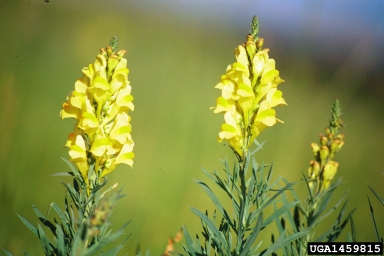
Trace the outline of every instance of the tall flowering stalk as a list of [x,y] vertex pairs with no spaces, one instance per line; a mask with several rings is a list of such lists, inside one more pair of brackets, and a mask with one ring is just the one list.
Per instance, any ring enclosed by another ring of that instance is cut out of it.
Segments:
[[[108,219],[117,200],[123,197],[121,190],[108,197],[104,195],[115,188],[116,184],[101,193],[101,188],[105,186],[108,180],[106,175],[113,171],[118,164],[126,164],[132,167],[134,155],[132,151],[134,144],[130,134],[131,130],[129,112],[134,109],[132,102],[131,87],[128,80],[128,70],[126,66],[127,61],[123,57],[126,51],[122,50],[115,53],[118,39],[114,37],[107,48],[102,48],[94,63],[82,69],[83,76],[76,81],[74,90],[68,96],[60,113],[61,118],[76,118],[75,130],[69,134],[66,145],[69,149],[70,160],[76,164],[76,169],[69,161],[65,160],[71,168],[70,172],[54,174],[57,176],[73,176],[73,185],[63,183],[67,190],[67,195],[64,201],[66,208],[62,211],[55,202],[50,205],[47,215],[42,214],[34,205],[34,210],[41,223],[54,234],[52,242],[40,224],[36,227],[19,215],[23,223],[40,239],[45,255],[89,256],[94,255],[115,255],[122,249],[124,242],[106,252],[104,246],[124,235],[125,224],[119,231],[112,233],[109,229]],[[55,211],[58,217],[51,221],[47,218],[51,208]],[[11,255],[8,251],[4,251],[7,255]]]
[[[216,226],[217,211],[212,214],[212,218],[196,209],[192,208],[193,212],[201,218],[203,229],[202,234],[205,240],[200,246],[199,235],[194,242],[184,226],[184,233],[187,244],[184,248],[188,255],[211,255],[211,251],[216,255],[259,255],[255,253],[261,246],[261,241],[254,245],[260,231],[279,217],[298,202],[291,203],[279,208],[265,220],[263,220],[263,212],[266,207],[275,205],[279,200],[279,196],[286,190],[292,187],[293,183],[288,184],[281,189],[277,186],[278,181],[271,183],[272,171],[272,165],[265,177],[264,172],[267,167],[264,163],[260,165],[251,157],[263,145],[254,140],[264,129],[282,121],[276,118],[275,106],[286,104],[281,91],[276,88],[283,81],[275,67],[275,61],[269,58],[268,49],[263,49],[264,39],[258,38],[259,24],[256,15],[252,22],[252,31],[247,37],[246,43],[239,45],[235,50],[236,62],[230,65],[215,88],[220,89],[222,95],[218,97],[214,113],[223,113],[225,122],[222,126],[218,138],[219,143],[226,139],[236,156],[237,161],[231,173],[227,160],[224,160],[226,179],[222,179],[216,172],[210,174],[204,171],[206,175],[222,189],[229,197],[232,203],[233,209],[229,211],[223,206],[214,193],[204,182],[197,181],[211,199],[222,216],[220,224]],[[275,243],[260,253],[264,255],[270,255],[280,248],[294,240],[306,234],[308,232],[299,232],[293,235],[282,234]],[[259,147],[252,152],[251,146],[255,143]],[[251,169],[250,173],[247,177],[247,169]],[[228,213],[233,212],[232,216]]]
[[335,159],[335,155],[337,154],[344,144],[344,134],[339,134],[339,129],[343,127],[343,122],[341,118],[341,109],[339,100],[335,99],[332,109],[331,113],[331,117],[329,126],[325,129],[325,133],[322,133],[319,135],[320,139],[320,146],[316,143],[310,143],[315,157],[315,160],[310,161],[310,165],[308,172],[309,183],[312,190],[315,195],[320,193],[328,188],[336,173],[339,164]]
[[[87,185],[88,192],[97,185],[104,176],[111,172],[120,164],[125,164],[132,167],[134,155],[133,151],[134,143],[131,137],[131,129],[129,111],[134,111],[134,106],[132,102],[131,87],[128,80],[128,75],[129,71],[126,66],[127,60],[123,57],[126,52],[125,50],[115,51],[116,42],[112,41],[110,46],[101,49],[94,63],[82,69],[83,76],[76,81],[74,90],[68,95],[67,100],[63,105],[60,115],[62,119],[67,118],[72,118],[76,119],[75,127],[73,132],[69,134],[67,142],[65,146],[69,148],[70,160],[75,163],[81,173],[83,178]],[[89,166],[93,166],[92,170]]]
[[[301,237],[292,244],[284,249],[284,255],[307,255],[307,246],[308,242],[334,242],[339,236],[351,217],[354,210],[346,214],[347,201],[345,200],[346,192],[330,209],[326,209],[335,190],[341,183],[341,178],[335,181],[333,180],[336,174],[339,165],[335,158],[336,155],[340,150],[344,144],[344,134],[339,133],[344,124],[341,118],[341,108],[339,100],[335,99],[332,108],[329,126],[325,128],[325,132],[319,135],[320,145],[316,143],[311,143],[311,147],[316,160],[311,160],[308,170],[308,176],[303,174],[308,190],[308,197],[299,204],[295,206],[293,214],[288,213],[282,222],[287,221],[292,226],[292,233],[306,231],[312,231],[306,235]],[[314,229],[328,216],[336,210],[342,204],[340,211],[330,228],[323,233],[315,237]],[[285,224],[278,224],[279,233],[286,230]],[[296,200],[300,200],[294,191],[290,191]],[[284,194],[282,202],[287,203],[288,201]]]

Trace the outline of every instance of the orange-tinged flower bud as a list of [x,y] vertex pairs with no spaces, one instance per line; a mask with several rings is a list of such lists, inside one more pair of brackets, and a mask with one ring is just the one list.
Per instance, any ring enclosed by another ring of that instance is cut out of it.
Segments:
[[256,46],[258,50],[262,50],[261,49],[264,43],[264,38],[259,38],[256,43]]
[[318,153],[320,149],[319,145],[316,143],[312,143],[309,145],[311,145],[314,156],[317,157]]
[[325,136],[321,134],[320,137],[320,142],[322,146],[326,146],[328,142],[328,138]]
[[119,50],[121,51],[117,52],[117,55],[121,58],[124,56],[127,51],[125,50]]
[[106,49],[106,51],[108,55],[108,56],[112,55],[113,51],[112,47],[110,46],[109,45]]

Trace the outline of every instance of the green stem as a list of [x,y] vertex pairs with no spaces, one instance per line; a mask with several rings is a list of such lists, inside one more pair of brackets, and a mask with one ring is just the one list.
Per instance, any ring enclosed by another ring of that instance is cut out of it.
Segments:
[[[239,169],[239,173],[241,185],[241,194],[242,192],[240,199],[240,213],[238,222],[239,224],[237,242],[241,244],[242,243],[244,234],[246,230],[244,218],[245,218],[246,197],[247,193],[247,189],[245,179],[245,169],[246,169],[248,165],[247,160],[248,162],[248,158],[245,153],[243,158],[239,163],[240,168]],[[239,250],[242,251],[242,246],[240,247],[236,247],[241,249]]]

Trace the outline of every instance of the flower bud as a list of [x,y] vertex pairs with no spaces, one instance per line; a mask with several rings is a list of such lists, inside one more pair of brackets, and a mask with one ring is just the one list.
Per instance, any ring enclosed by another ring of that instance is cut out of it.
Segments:
[[330,158],[334,158],[333,157],[339,150],[340,141],[338,140],[334,140],[331,142],[330,149]]
[[325,166],[324,165],[327,159],[329,154],[329,150],[328,147],[324,146],[321,146],[320,150],[320,154],[321,166]]
[[256,46],[258,50],[262,50],[261,49],[264,43],[264,38],[259,38],[256,43]]
[[117,52],[117,56],[118,55],[120,59],[124,56],[127,51],[125,50],[119,50],[121,51]]
[[337,171],[338,165],[338,163],[333,161],[329,161],[325,166],[322,174],[323,188],[323,189],[327,189],[328,188],[330,183],[334,177]]
[[314,161],[310,161],[310,167],[308,169],[308,174],[309,178],[313,179],[317,178],[319,174],[320,166],[318,162]]
[[328,142],[328,138],[322,134],[318,135],[320,136],[320,142],[322,146],[326,146]]
[[317,157],[318,153],[320,149],[319,145],[316,143],[312,143],[309,145],[311,145],[314,156]]
[[113,51],[112,47],[110,46],[109,45],[106,49],[106,51],[108,55],[108,56],[112,55]]
[[247,41],[246,46],[247,52],[251,59],[252,59],[254,55],[256,52],[256,44],[252,41]]

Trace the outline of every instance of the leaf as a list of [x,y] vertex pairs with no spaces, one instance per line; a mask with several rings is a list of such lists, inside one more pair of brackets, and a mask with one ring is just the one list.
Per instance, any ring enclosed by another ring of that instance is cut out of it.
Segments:
[[380,236],[378,232],[376,221],[374,215],[374,211],[370,201],[369,196],[367,196],[368,198],[369,205],[372,219],[374,226],[375,233],[377,241],[377,242],[381,242],[380,240]]
[[287,204],[286,204],[277,210],[274,211],[268,218],[268,219],[263,222],[262,228],[264,228],[276,219],[277,219],[283,214],[290,211],[287,211],[292,207],[300,203],[297,201],[295,201]]
[[253,230],[252,233],[248,236],[247,241],[244,246],[243,248],[244,248],[240,255],[238,256],[246,256],[250,250],[250,249],[252,245],[256,239],[262,226],[263,214],[264,213],[261,213]]
[[352,215],[350,217],[351,228],[352,236],[352,242],[356,242],[357,241],[356,236],[356,232],[354,223]]
[[221,251],[225,251],[226,254],[229,254],[227,241],[226,241],[224,236],[223,235],[217,228],[213,222],[205,215],[198,210],[194,208],[191,208],[192,212],[193,212],[202,219],[214,234],[215,235],[214,238],[219,241],[216,241],[221,243],[221,245],[219,249],[221,249]]
[[187,245],[187,249],[185,246],[184,248],[186,252],[192,254],[194,256],[196,256],[195,252],[196,250],[194,243],[189,234],[189,232],[188,232],[186,227],[185,226],[181,227],[183,228],[183,232]]
[[46,236],[40,224],[38,224],[38,228],[39,238],[41,242],[43,249],[45,253],[45,255],[52,255],[53,253],[53,246],[49,240]]
[[58,255],[62,256],[66,255],[65,250],[66,252],[65,244],[65,240],[63,232],[59,225],[56,225],[56,231],[57,229],[56,237],[57,241],[56,246],[58,253]]
[[70,176],[71,177],[72,176],[73,178],[74,174],[75,173],[69,172],[58,172],[60,173],[56,173],[51,176]]
[[206,193],[211,199],[212,201],[223,216],[226,220],[231,226],[232,228],[236,228],[233,225],[233,224],[230,217],[226,211],[223,207],[220,202],[216,196],[213,192],[205,183],[198,180],[195,180],[195,182],[203,188]]
[[8,256],[13,256],[11,253],[4,249],[3,248],[3,252]]
[[382,204],[384,207],[384,199],[380,197],[380,196],[372,187],[368,185],[368,186],[377,198]]
[[[324,214],[320,217],[321,212],[317,212],[313,217],[314,221],[313,223],[314,227],[316,225],[328,216],[337,209],[337,208],[341,203],[345,197],[346,195],[349,191],[346,191],[341,197],[337,203],[326,213]],[[329,193],[329,199],[327,199],[327,201],[324,205],[324,209],[326,208],[330,199],[331,193]],[[349,200],[346,200],[342,208],[343,209],[345,208],[348,201]]]
[[310,232],[308,229],[307,231],[299,232],[294,234],[287,237],[285,237],[285,232],[282,233],[276,241],[276,242],[269,247],[265,252],[260,255],[265,256],[266,256],[270,255],[275,252],[282,247],[283,247],[289,243],[309,233]]
[[54,224],[45,218],[47,217],[43,215],[38,209],[35,205],[32,205],[34,211],[38,218],[42,223],[43,224],[48,228],[50,229],[53,234],[56,234],[56,228]]
[[17,215],[26,226],[38,237],[39,237],[38,230],[29,222],[21,216],[18,213]]
[[71,170],[74,175],[80,177],[78,176],[82,176],[81,175],[72,164],[71,162],[64,158],[61,158],[63,161],[67,163]]
[[52,207],[56,212],[59,216],[61,221],[64,223],[66,223],[68,221],[65,215],[61,210],[57,204],[53,202],[51,205],[52,205]]
[[115,241],[118,238],[125,234],[123,230],[120,230],[116,232],[107,237],[102,238],[98,243],[91,247],[86,249],[82,255],[83,256],[90,256],[94,255],[103,247],[111,242]]

